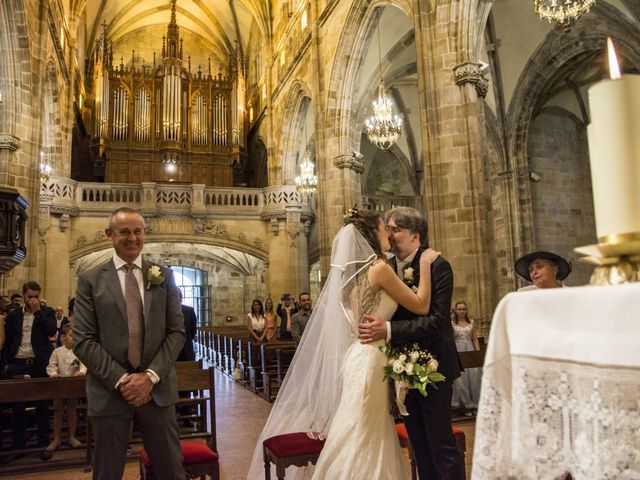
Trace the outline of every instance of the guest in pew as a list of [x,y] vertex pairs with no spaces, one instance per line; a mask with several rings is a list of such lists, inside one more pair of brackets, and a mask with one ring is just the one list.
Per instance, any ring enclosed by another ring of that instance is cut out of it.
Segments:
[[251,311],[247,316],[247,327],[250,335],[249,340],[253,342],[262,343],[266,336],[266,320],[264,314],[264,310],[262,302],[258,299],[254,299],[251,307]]
[[[16,378],[38,378],[47,376],[46,369],[53,349],[49,339],[56,333],[55,313],[50,307],[41,308],[39,300],[41,288],[37,282],[30,281],[23,284],[24,308],[15,308],[8,313],[5,322],[5,344],[2,355],[6,376]],[[13,432],[13,448],[22,450],[26,445],[26,403],[15,403],[12,408]],[[49,407],[46,401],[35,402],[38,434],[38,446],[46,447],[49,443]]]
[[[190,306],[181,303],[181,308],[184,320],[185,336],[184,346],[178,355],[177,361],[196,361],[196,356],[193,344],[197,330],[197,319],[195,310]],[[191,416],[194,412],[193,406],[178,406],[177,410],[180,416]],[[187,391],[179,391],[179,398],[189,398],[191,392]],[[183,426],[188,427],[194,426],[190,419],[183,419],[181,422]],[[180,289],[180,300],[182,303],[182,292]]]
[[515,266],[516,271],[521,277],[534,284],[517,289],[519,291],[525,291],[550,288],[557,288],[566,286],[561,282],[568,277],[572,269],[571,263],[558,255],[547,251],[538,251],[523,256],[516,261]]
[[309,292],[304,292],[299,295],[299,300],[301,308],[299,311],[292,316],[291,327],[291,333],[294,340],[298,345],[312,312],[312,301]]
[[264,308],[265,312],[264,313],[266,325],[265,341],[271,341],[275,335],[277,326],[277,319],[273,309],[273,301],[270,297],[265,300]]
[[57,327],[56,337],[54,342],[56,347],[62,346],[61,332],[63,327],[69,323],[68,317],[64,316],[64,311],[62,306],[58,305],[55,309],[55,315]]
[[10,311],[16,308],[22,308],[23,304],[23,299],[21,294],[19,293],[15,293],[11,295],[11,302],[8,308],[7,307],[7,311]]
[[1,311],[6,312],[7,307],[9,306],[11,302],[10,298],[6,295],[1,295],[0,298],[0,309]]
[[123,207],[112,212],[105,232],[116,250],[112,259],[78,276],[73,318],[74,350],[77,356],[87,367],[87,392],[88,412],[95,437],[93,480],[110,480],[123,478],[129,429],[134,416],[140,427],[144,446],[161,480],[185,480],[175,409],[178,394],[175,360],[185,341],[184,327],[178,290],[171,269],[149,263],[141,254],[145,238],[145,223],[143,217],[134,209]]
[[[47,368],[47,374],[53,378],[61,377],[82,376],[86,375],[87,369],[85,365],[81,363],[72,350],[73,344],[72,326],[67,322],[61,329],[61,337],[62,346],[56,348],[50,358]],[[67,399],[55,399],[53,402],[54,413],[53,422],[53,441],[47,446],[46,451],[50,453],[58,449],[61,444],[61,433],[63,418],[66,409],[69,436],[68,443],[71,447],[76,448],[81,447],[82,443],[75,437],[77,422],[76,406],[77,408],[78,398],[71,398]]]
[[282,297],[280,302],[277,307],[276,312],[280,319],[279,339],[292,339],[291,328],[291,321],[292,317],[299,309],[289,293],[285,293]]
[[[177,361],[192,361],[196,360],[195,350],[194,352],[193,342],[196,336],[197,330],[197,317],[194,309],[190,306],[181,303],[181,308],[184,320],[185,336],[185,343],[177,358]],[[182,292],[180,289],[180,300],[182,303]]]
[[[463,415],[469,417],[473,416],[473,410],[477,408],[480,394],[481,368],[465,368],[460,377],[454,380],[453,386],[452,407],[462,407],[464,410]],[[452,312],[452,325],[457,352],[476,351],[480,350],[475,323],[468,315],[467,304],[463,301],[457,301]]]

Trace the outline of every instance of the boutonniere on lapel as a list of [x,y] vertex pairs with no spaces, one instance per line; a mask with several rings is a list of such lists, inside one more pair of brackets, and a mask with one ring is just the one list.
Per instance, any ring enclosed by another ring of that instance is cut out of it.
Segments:
[[158,285],[162,285],[165,279],[159,266],[157,265],[152,265],[147,272],[147,285],[146,287],[148,291],[152,286]]
[[415,270],[413,267],[409,266],[403,270],[403,280],[405,284],[411,288],[414,292],[417,291],[417,287],[415,285]]

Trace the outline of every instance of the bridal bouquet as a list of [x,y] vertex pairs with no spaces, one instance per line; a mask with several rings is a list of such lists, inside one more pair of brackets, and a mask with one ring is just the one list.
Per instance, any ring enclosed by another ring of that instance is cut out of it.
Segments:
[[404,400],[409,389],[416,388],[423,396],[427,396],[426,386],[445,380],[445,376],[437,371],[438,361],[427,351],[421,349],[417,343],[394,346],[388,343],[379,349],[387,356],[387,362],[384,368],[384,380],[394,379],[396,394],[396,402],[402,415],[408,415],[404,404]]

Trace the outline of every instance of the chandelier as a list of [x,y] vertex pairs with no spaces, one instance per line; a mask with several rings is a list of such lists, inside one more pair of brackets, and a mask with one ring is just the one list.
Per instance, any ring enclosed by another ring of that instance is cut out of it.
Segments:
[[381,150],[386,151],[397,141],[400,136],[403,120],[400,115],[394,114],[392,102],[387,95],[383,80],[381,78],[379,86],[377,99],[372,102],[373,115],[365,120],[366,130],[370,141]]
[[535,0],[535,12],[539,15],[541,19],[545,19],[560,26],[567,32],[570,30],[573,23],[583,15],[589,12],[591,8],[596,2],[596,0]]
[[40,154],[39,175],[41,183],[45,183],[49,180],[53,170],[52,166],[49,164],[48,157],[46,160],[44,154],[41,150]]
[[306,196],[309,197],[313,196],[317,190],[318,181],[317,177],[314,173],[314,165],[311,160],[311,153],[309,149],[306,149],[303,161],[300,165],[300,175],[295,177],[295,180],[297,191]]
[[402,128],[403,120],[401,116],[394,114],[393,105],[390,99],[387,95],[382,74],[380,44],[379,23],[377,29],[380,81],[378,91],[378,97],[372,103],[373,115],[365,120],[365,128],[370,141],[379,149],[386,151],[398,140]]

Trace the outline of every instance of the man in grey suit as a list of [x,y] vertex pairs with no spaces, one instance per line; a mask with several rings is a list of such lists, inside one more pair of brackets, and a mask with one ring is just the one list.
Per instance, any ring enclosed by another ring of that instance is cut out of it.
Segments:
[[174,407],[178,395],[174,363],[185,339],[179,292],[170,269],[151,264],[140,257],[145,235],[144,218],[131,208],[120,208],[111,215],[106,232],[115,249],[115,256],[105,263],[79,275],[74,312],[74,353],[88,367],[87,386],[88,411],[95,435],[93,479],[110,480],[122,478],[131,421],[135,416],[142,432],[143,443],[159,479],[181,480],[185,478]]

